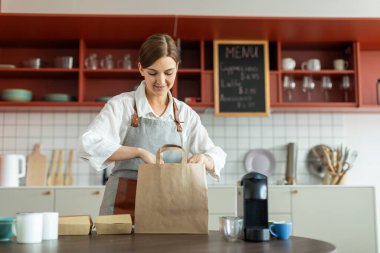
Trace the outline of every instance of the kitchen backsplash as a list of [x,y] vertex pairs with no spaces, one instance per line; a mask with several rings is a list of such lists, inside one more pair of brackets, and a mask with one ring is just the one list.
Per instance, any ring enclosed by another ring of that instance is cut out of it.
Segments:
[[[311,147],[320,144],[335,146],[342,144],[344,136],[343,114],[333,113],[275,113],[268,117],[215,117],[212,110],[208,110],[200,114],[202,121],[215,143],[223,148],[228,155],[226,165],[222,172],[221,180],[217,182],[208,177],[209,185],[228,185],[235,184],[246,172],[244,166],[245,155],[252,149],[263,148],[270,150],[274,155],[276,162],[274,173],[269,179],[269,184],[277,184],[284,179],[286,166],[287,144],[291,142],[295,142],[298,148],[297,171],[297,184],[319,184],[320,180],[309,174],[306,165],[306,156]],[[64,170],[66,166],[69,149],[77,149],[78,137],[98,112],[0,112],[0,154],[8,154],[15,153],[27,155],[32,152],[34,144],[40,143],[43,154],[47,156],[50,164],[52,149],[65,149]],[[87,163],[75,156],[73,168],[74,185],[100,185],[102,180],[102,174],[89,167]]]

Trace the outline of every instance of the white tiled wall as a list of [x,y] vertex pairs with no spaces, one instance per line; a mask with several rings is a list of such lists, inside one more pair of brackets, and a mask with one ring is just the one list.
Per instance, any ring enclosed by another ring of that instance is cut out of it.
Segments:
[[[233,184],[245,174],[244,161],[246,153],[252,149],[263,148],[270,150],[274,154],[276,161],[276,167],[274,173],[268,181],[273,185],[284,178],[286,163],[286,150],[288,142],[295,142],[298,147],[298,161],[297,184],[312,184],[321,182],[310,175],[306,169],[305,160],[307,153],[313,145],[324,144],[334,146],[341,144],[343,139],[343,115],[334,113],[279,113],[273,114],[269,117],[217,117],[213,115],[213,110],[200,113],[202,121],[215,143],[223,148],[228,155],[226,166],[222,172],[222,177],[220,183],[209,179],[209,184]],[[42,151],[50,162],[53,149],[64,149],[66,162],[69,149],[76,149],[78,137],[97,113],[91,112],[0,112],[0,154],[6,154],[15,153],[27,155],[32,152],[33,145],[37,142],[41,144]],[[74,185],[94,185],[101,184],[102,174],[89,167],[86,163],[75,157],[73,168],[74,180]]]

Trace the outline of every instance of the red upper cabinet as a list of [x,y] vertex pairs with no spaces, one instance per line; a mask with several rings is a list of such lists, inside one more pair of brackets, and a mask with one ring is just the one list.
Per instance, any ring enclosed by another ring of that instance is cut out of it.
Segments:
[[[34,94],[31,102],[0,101],[0,106],[49,106],[53,108],[57,106],[102,106],[105,98],[124,92],[133,90],[142,80],[137,65],[138,50],[142,42],[150,35],[156,33],[167,33],[174,37],[180,47],[182,59],[175,84],[172,90],[173,95],[195,108],[204,108],[213,107],[214,82],[213,77],[213,40],[269,40],[270,89],[271,107],[276,108],[340,107],[351,108],[379,108],[376,83],[380,76],[380,20],[374,19],[312,18],[273,18],[184,16],[164,15],[160,16],[148,15],[57,15],[35,14],[8,14],[2,13],[0,19],[0,92],[6,89],[28,89]],[[72,68],[57,67],[54,63],[55,59],[66,56],[74,58]],[[46,101],[46,95],[57,94],[68,94],[70,101],[58,102]],[[39,57],[42,65],[38,68],[26,67],[25,61]]]

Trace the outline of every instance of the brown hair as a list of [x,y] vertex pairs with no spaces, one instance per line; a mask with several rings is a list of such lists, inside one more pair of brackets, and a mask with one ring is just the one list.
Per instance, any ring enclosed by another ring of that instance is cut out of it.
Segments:
[[155,34],[147,38],[140,48],[139,55],[139,61],[142,67],[146,68],[150,66],[157,60],[163,57],[167,56],[172,58],[176,63],[180,63],[180,55],[175,42],[169,35],[165,34]]

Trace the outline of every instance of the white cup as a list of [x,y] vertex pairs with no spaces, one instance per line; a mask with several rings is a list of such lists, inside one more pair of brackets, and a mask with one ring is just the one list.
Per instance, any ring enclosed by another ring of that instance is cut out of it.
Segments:
[[348,63],[348,62],[343,59],[336,59],[333,61],[334,69],[337,70],[343,70],[347,69],[349,64]]
[[294,70],[296,66],[296,61],[292,58],[286,58],[282,59],[282,69],[285,70]]
[[25,156],[16,154],[9,154],[7,155],[0,155],[0,186],[14,187],[19,186],[19,178],[24,177],[26,173],[26,161]]
[[12,228],[13,233],[16,235],[18,243],[39,243],[42,241],[43,227],[43,213],[17,213],[16,220]]
[[305,70],[321,70],[321,64],[319,59],[308,59],[310,60],[306,61],[301,64],[301,68]]
[[43,232],[42,239],[45,240],[53,240],[58,239],[58,216],[59,216],[57,212],[44,212],[43,215]]

